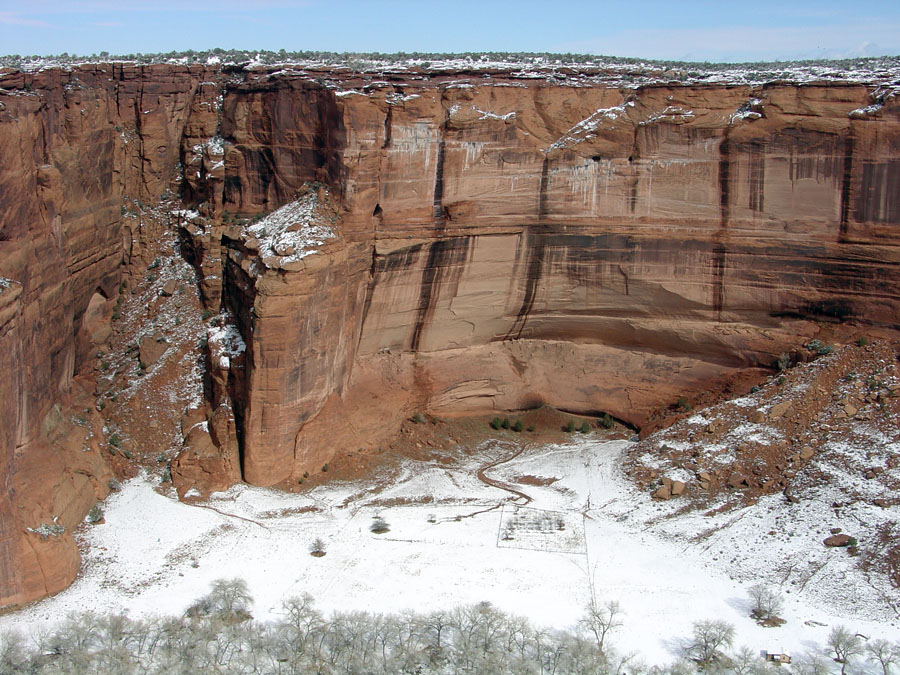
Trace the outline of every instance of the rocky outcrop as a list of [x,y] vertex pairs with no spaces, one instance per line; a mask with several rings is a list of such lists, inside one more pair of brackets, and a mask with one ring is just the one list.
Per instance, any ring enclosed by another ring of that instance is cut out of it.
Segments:
[[[836,81],[802,84],[611,84],[580,72],[534,77],[524,72],[388,72],[368,77],[346,70],[254,69],[170,66],[86,65],[72,69],[0,74],[0,277],[11,279],[0,295],[0,338],[15,375],[0,384],[0,412],[9,423],[0,432],[0,475],[15,496],[0,504],[4,543],[0,606],[25,601],[65,585],[78,558],[70,539],[47,537],[66,571],[48,574],[28,529],[57,520],[71,522],[89,501],[80,496],[7,519],[18,504],[38,504],[20,486],[30,459],[59,442],[47,421],[55,403],[72,397],[74,379],[105,339],[122,262],[140,261],[152,233],[136,211],[136,204],[155,204],[166,190],[177,189],[183,206],[172,214],[186,254],[202,273],[201,290],[208,309],[227,320],[228,341],[211,340],[204,427],[185,432],[185,451],[171,469],[179,489],[223,486],[238,478],[266,486],[318,469],[338,452],[375,447],[416,410],[451,415],[547,404],[587,414],[605,411],[638,427],[682,395],[715,388],[741,370],[770,368],[780,354],[816,334],[822,321],[898,325],[898,205],[900,201],[900,104],[890,88]],[[33,481],[60,489],[71,457]],[[96,496],[103,496],[102,465],[85,472]],[[153,360],[150,338],[141,357]]]
[[[91,438],[69,433],[73,415],[89,420],[95,405],[91,392],[74,392],[75,376],[105,339],[123,262],[141,256],[143,235],[140,222],[126,216],[135,201],[154,203],[168,186],[180,157],[179,144],[199,83],[221,77],[218,72],[201,68],[158,67],[151,69],[125,65],[103,65],[32,73],[3,72],[0,78],[0,277],[13,280],[0,289],[0,335],[4,373],[0,387],[0,475],[6,488],[1,506],[0,606],[23,603],[64,588],[75,577],[79,557],[70,532],[96,500],[106,495],[109,472],[99,455],[100,424]],[[58,525],[66,531],[57,535],[54,527],[34,533],[42,525]]]

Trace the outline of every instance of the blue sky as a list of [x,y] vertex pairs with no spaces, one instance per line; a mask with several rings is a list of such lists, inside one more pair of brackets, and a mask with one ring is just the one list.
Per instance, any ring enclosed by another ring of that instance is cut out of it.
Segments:
[[712,2],[569,0],[441,0],[383,0],[243,0],[86,0],[75,2],[58,0],[0,1],[0,53],[36,54],[165,52],[170,50],[223,48],[395,52],[539,51],[574,52],[679,60],[731,61],[900,55],[900,0],[856,2],[765,0]]

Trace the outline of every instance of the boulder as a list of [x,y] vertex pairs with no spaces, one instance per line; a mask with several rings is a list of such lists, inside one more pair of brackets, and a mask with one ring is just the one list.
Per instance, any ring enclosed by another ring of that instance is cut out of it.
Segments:
[[670,489],[667,485],[662,485],[652,494],[652,498],[660,500],[668,500],[671,496]]
[[749,485],[749,482],[747,477],[739,473],[734,473],[730,475],[727,481],[727,485],[732,488],[737,488]]
[[792,402],[786,401],[775,405],[769,410],[769,414],[768,416],[770,420],[777,420],[784,416],[792,408]]
[[851,536],[844,534],[835,534],[825,539],[823,542],[826,547],[845,547],[850,545],[851,541]]
[[169,279],[164,285],[160,291],[160,295],[167,297],[171,297],[175,292],[177,287],[177,283],[175,279]]
[[140,341],[139,358],[141,363],[148,367],[156,363],[161,358],[168,348],[168,343],[163,336],[158,334],[153,336],[143,336]]

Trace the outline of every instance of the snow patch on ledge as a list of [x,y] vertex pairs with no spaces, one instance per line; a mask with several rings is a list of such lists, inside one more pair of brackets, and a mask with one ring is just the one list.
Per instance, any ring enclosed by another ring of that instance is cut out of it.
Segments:
[[651,124],[659,121],[682,122],[690,120],[695,117],[695,113],[691,110],[687,110],[679,106],[667,106],[663,111],[651,114],[647,119],[640,123],[642,125]]
[[486,111],[473,106],[473,109],[481,115],[480,120],[492,119],[506,121],[512,120],[516,116],[516,112],[512,111],[501,115],[490,111]]
[[195,154],[202,154],[204,150],[208,151],[210,155],[224,155],[225,141],[221,136],[216,135],[199,144],[194,145],[192,149]]
[[260,256],[264,259],[268,257],[277,257],[276,264],[281,264],[298,261],[311,254],[316,253],[319,247],[329,240],[338,237],[321,214],[317,191],[309,190],[306,194],[274,211],[257,222],[246,227],[246,236],[257,239]]
[[872,92],[870,96],[873,103],[869,105],[852,110],[848,115],[850,119],[868,119],[878,114],[883,108],[885,103],[897,97],[900,92],[900,88],[888,87],[882,86]]
[[221,324],[208,328],[208,343],[213,361],[217,362],[220,368],[227,370],[231,364],[231,359],[240,355],[246,351],[246,344],[230,315],[220,315]]
[[730,116],[729,124],[734,124],[739,121],[746,120],[752,121],[763,117],[762,111],[763,101],[758,98],[752,98],[743,104]]
[[589,134],[594,131],[605,121],[613,122],[625,115],[629,107],[634,107],[634,103],[630,101],[621,105],[599,109],[586,118],[582,120],[569,129],[566,134],[548,147],[547,151],[569,147],[589,138]]
[[420,98],[420,94],[415,94],[405,95],[398,93],[388,94],[385,98],[386,102],[391,105],[396,105],[396,104]]

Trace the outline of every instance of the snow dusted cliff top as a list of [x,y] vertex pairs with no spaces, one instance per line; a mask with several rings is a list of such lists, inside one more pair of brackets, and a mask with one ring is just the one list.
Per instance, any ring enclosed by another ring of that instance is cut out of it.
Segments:
[[164,54],[144,54],[79,56],[66,54],[55,56],[0,56],[0,66],[30,72],[51,68],[67,69],[86,64],[114,63],[143,65],[163,63],[172,65],[217,67],[239,70],[292,70],[331,71],[336,75],[348,76],[357,73],[375,73],[425,77],[458,73],[490,75],[496,74],[519,79],[545,79],[559,83],[640,85],[664,82],[678,82],[692,84],[758,84],[777,81],[800,83],[827,81],[873,84],[900,84],[900,55],[852,59],[738,63],[705,63],[648,60],[581,54],[489,53],[447,54],[401,53],[395,54],[221,50],[171,52]]

